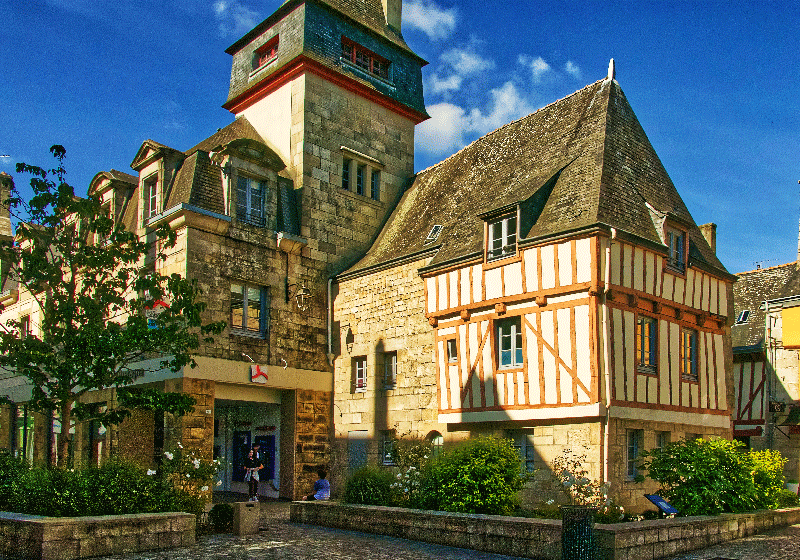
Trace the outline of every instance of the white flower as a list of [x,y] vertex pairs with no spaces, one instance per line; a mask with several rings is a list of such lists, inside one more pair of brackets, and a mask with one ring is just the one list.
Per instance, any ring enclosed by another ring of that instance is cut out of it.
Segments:
[[554,499],[551,499],[546,502],[548,505],[552,505],[554,503]]
[[174,456],[171,452],[164,452],[164,454],[167,458],[168,460],[172,460]]
[[218,487],[222,485],[222,480],[218,480],[216,483],[216,487],[217,485]]
[[206,485],[200,488],[201,491],[204,492],[208,491],[209,487]]
[[149,476],[152,476],[156,474],[156,471],[151,469],[148,469],[146,474]]
[[190,478],[190,474],[188,472],[186,475],[186,478]]
[[183,449],[183,447],[181,443],[182,442],[177,442],[177,444],[178,448]]
[[200,464],[200,459],[195,459],[191,462],[194,464],[194,468],[197,469],[199,468]]

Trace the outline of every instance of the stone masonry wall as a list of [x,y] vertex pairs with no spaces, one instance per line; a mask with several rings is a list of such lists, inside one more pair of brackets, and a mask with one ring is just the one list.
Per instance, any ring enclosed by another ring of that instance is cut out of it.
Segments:
[[330,458],[331,410],[332,395],[326,391],[296,391],[295,474],[295,499],[310,493],[317,478],[317,472],[318,468],[330,469],[328,462]]

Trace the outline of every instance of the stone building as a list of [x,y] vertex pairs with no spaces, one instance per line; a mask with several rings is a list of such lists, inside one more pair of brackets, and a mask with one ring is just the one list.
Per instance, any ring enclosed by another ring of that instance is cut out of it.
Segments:
[[[592,476],[612,481],[615,494],[624,504],[639,507],[645,487],[634,483],[637,456],[643,450],[686,436],[731,436],[732,362],[728,323],[733,278],[714,255],[713,226],[698,228],[651,146],[613,74],[484,137],[439,164],[414,175],[414,127],[425,119],[421,69],[426,63],[405,44],[400,29],[402,0],[289,0],[226,51],[232,56],[230,91],[224,106],[236,116],[232,123],[184,152],[147,139],[132,160],[133,176],[116,171],[97,174],[89,189],[102,195],[113,215],[143,236],[167,222],[178,232],[178,243],[162,269],[197,279],[209,299],[208,320],[228,320],[228,329],[198,353],[198,369],[147,375],[140,383],[190,393],[199,399],[195,413],[177,421],[142,414],[106,434],[90,426],[76,426],[79,454],[90,462],[115,452],[147,462],[178,439],[232,461],[223,488],[242,489],[237,462],[243,449],[257,440],[268,450],[273,483],[282,497],[298,497],[310,486],[316,464],[329,464],[337,477],[366,462],[390,463],[389,449],[395,437],[428,438],[437,446],[482,433],[513,438],[529,469],[543,468],[566,447],[585,452]],[[0,437],[22,452],[41,459],[58,433],[51,421],[29,417],[22,405],[2,412]],[[25,315],[25,293],[3,285],[6,314]],[[0,387],[23,404],[25,388],[0,378]],[[113,405],[113,391],[91,397]]]
[[732,339],[734,362],[735,402],[733,407],[734,437],[754,450],[771,449],[778,450],[788,460],[783,473],[788,481],[797,482],[800,478],[800,369],[798,355],[800,348],[800,270],[797,262],[740,273],[734,288],[735,321],[732,327]]
[[[236,120],[185,152],[147,139],[130,164],[136,175],[114,171],[98,173],[88,190],[100,194],[114,216],[143,237],[165,221],[177,232],[179,241],[159,270],[197,279],[208,300],[207,319],[228,321],[227,331],[199,351],[196,368],[173,374],[161,371],[147,374],[138,384],[189,393],[199,400],[195,412],[177,421],[141,414],[107,433],[102,427],[75,425],[77,461],[92,463],[113,452],[148,462],[178,441],[227,460],[223,489],[242,490],[240,461],[245,448],[258,441],[267,452],[269,484],[262,484],[262,493],[293,498],[308,492],[317,466],[327,461],[331,429],[332,368],[328,332],[328,280],[365,253],[413,173],[414,126],[426,118],[420,68],[427,63],[411,51],[400,34],[400,0],[289,0],[226,51],[233,57],[229,95],[225,104]],[[1,410],[2,442],[41,462],[50,454],[61,428],[55,421],[30,414],[24,404]],[[38,312],[23,289],[3,285],[4,318],[27,316],[35,333]],[[28,390],[18,379],[0,379],[0,392],[23,404]],[[113,406],[113,391],[102,391],[89,398]]]
[[565,447],[584,454],[592,477],[611,481],[613,495],[626,506],[644,509],[644,492],[655,488],[634,482],[639,452],[685,437],[731,437],[732,361],[728,322],[732,310],[731,287],[734,279],[715,256],[714,224],[698,228],[662,166],[611,71],[609,76],[475,141],[455,155],[417,174],[366,256],[336,278],[335,328],[340,333],[334,372],[336,443],[351,467],[367,461],[389,463],[392,438],[403,435],[426,438],[437,444],[486,433],[513,438],[529,470],[544,469]]

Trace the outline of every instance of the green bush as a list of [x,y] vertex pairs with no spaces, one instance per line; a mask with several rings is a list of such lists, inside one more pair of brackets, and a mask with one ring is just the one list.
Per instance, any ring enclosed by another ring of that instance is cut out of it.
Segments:
[[777,492],[775,496],[776,502],[776,508],[796,507],[796,506],[800,505],[800,499],[796,493],[792,491],[786,489],[782,489]]
[[369,465],[356,470],[347,481],[345,486],[344,499],[345,503],[390,506],[397,504],[397,493],[392,487],[395,478],[390,471]]
[[17,458],[12,455],[6,450],[0,450],[0,511],[8,511],[12,509],[12,489],[14,481],[18,479],[22,474],[30,468],[28,464],[22,459]]
[[226,533],[232,532],[233,528],[234,509],[231,504],[224,503],[220,503],[213,506],[210,511],[208,516],[209,522],[212,526],[215,532]]
[[428,509],[456,512],[506,515],[511,513],[517,505],[517,493],[528,479],[521,475],[521,460],[511,440],[487,437],[467,440],[458,446],[443,453],[425,469],[420,483],[419,506]]
[[751,451],[749,455],[753,463],[753,478],[757,493],[760,499],[759,508],[774,508],[779,507],[779,494],[784,491],[785,478],[783,472],[786,460],[779,451],[764,450],[762,451]]
[[782,471],[785,461],[778,451],[744,452],[742,443],[720,439],[707,441],[702,439],[669,443],[663,450],[656,449],[643,453],[644,468],[648,470],[648,476],[661,484],[660,494],[672,503],[682,515],[711,515],[726,512],[741,512],[777,506],[779,493],[783,487],[783,476]]

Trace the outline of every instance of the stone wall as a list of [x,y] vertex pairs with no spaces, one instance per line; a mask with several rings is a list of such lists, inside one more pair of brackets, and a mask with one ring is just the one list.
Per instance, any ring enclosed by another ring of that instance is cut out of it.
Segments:
[[195,543],[196,516],[185,513],[160,513],[68,518],[55,518],[0,512],[0,555],[10,558],[20,558],[42,560],[70,560],[74,559],[189,546]]
[[[561,520],[530,519],[485,515],[451,513],[370,506],[346,505],[329,502],[296,502],[291,505],[291,521],[390,536],[488,552],[544,560],[561,560]],[[655,520],[595,526],[595,560],[653,560],[707,547],[712,545],[800,522],[800,508],[742,513]]]

